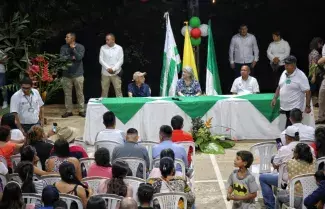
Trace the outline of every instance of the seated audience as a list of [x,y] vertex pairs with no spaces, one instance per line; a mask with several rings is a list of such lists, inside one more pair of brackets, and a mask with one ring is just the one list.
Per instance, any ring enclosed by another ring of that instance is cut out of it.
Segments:
[[[302,120],[303,118],[301,110],[297,108],[294,108],[294,109],[290,111],[290,118],[289,118],[293,126],[297,127],[299,131],[299,134],[300,140],[315,140],[315,130],[313,127],[302,124]],[[282,144],[285,144],[285,132],[284,130],[281,134],[280,139],[281,137]]]
[[13,155],[18,153],[20,148],[24,145],[22,144],[13,143],[9,142],[10,138],[10,129],[6,126],[0,126],[0,155],[4,157],[6,159],[9,172],[10,173],[12,173],[12,163],[10,157]]
[[[173,150],[175,154],[175,158],[178,159],[183,160],[184,164],[185,164],[186,168],[188,168],[188,164],[186,152],[183,146],[177,144],[172,142],[171,138],[172,136],[172,129],[171,127],[167,125],[164,125],[160,127],[159,138],[160,136],[160,144],[154,146],[152,152],[152,158],[155,159],[160,157],[160,154],[162,150],[167,149],[169,148]],[[176,169],[179,170],[179,168]]]
[[47,172],[38,167],[37,166],[38,161],[39,163],[39,159],[38,157],[35,148],[29,145],[22,147],[20,151],[21,159],[21,161],[26,161],[32,163],[34,168],[34,174],[40,176],[45,175],[52,174],[51,172]]
[[120,204],[120,209],[138,209],[138,205],[136,201],[131,197],[127,197],[123,198]]
[[91,189],[88,189],[87,185],[82,184],[76,175],[76,170],[74,165],[70,162],[64,162],[60,165],[59,170],[59,172],[61,177],[61,181],[54,183],[54,185],[58,190],[61,193],[73,195],[78,196],[81,200],[83,204],[83,207],[86,207],[88,199],[92,194],[93,193]]
[[138,208],[139,209],[154,209],[150,206],[151,204],[151,200],[152,202],[154,192],[154,188],[150,184],[142,183],[141,185],[140,183],[137,194],[140,205]]
[[[180,116],[178,114],[171,119],[171,125],[173,129],[172,136],[172,141],[175,142],[194,142],[191,134],[182,130],[183,126],[184,119]],[[188,155],[188,163],[190,166],[192,159],[191,159],[193,151],[192,147],[190,147]]]
[[[288,176],[289,181],[295,177],[299,175],[307,174],[309,173],[313,173],[315,170],[315,166],[313,156],[311,150],[311,148],[306,144],[302,143],[298,143],[294,149],[294,159],[292,159],[287,162],[287,166]],[[302,208],[303,199],[303,195],[302,186],[300,182],[295,183],[295,190],[294,207],[297,208]],[[280,203],[289,203],[289,190],[281,190],[278,195],[278,199]],[[291,184],[288,184],[288,188],[289,186]]]
[[151,90],[148,84],[145,83],[145,77],[143,77],[147,74],[145,72],[143,73],[138,71],[133,74],[133,80],[134,82],[129,84],[128,87],[128,96],[131,97],[150,97],[151,95]]
[[104,180],[101,181],[99,186],[98,188],[98,192],[99,194],[104,193],[113,194],[124,197],[133,197],[133,189],[131,185],[125,183],[123,179],[127,176],[129,169],[128,165],[126,162],[122,161],[117,161],[113,163],[112,168],[112,179]]
[[308,209],[314,209],[323,208],[325,201],[325,178],[324,171],[320,171],[320,170],[316,172],[314,176],[315,176],[316,184],[317,182],[318,187],[314,192],[304,199],[304,204],[307,208]]
[[200,96],[202,93],[200,84],[195,78],[192,67],[186,66],[184,66],[182,72],[182,78],[177,81],[176,90],[176,95],[179,96]]
[[[148,179],[148,183],[152,184],[152,185],[154,189],[154,193],[161,193],[180,192],[185,193],[187,200],[187,208],[190,209],[194,203],[195,199],[194,193],[191,190],[191,189],[187,183],[187,181],[181,177],[175,177],[175,171],[174,162],[171,158],[167,157],[165,157],[160,160],[160,170],[162,175],[160,178],[156,178]],[[180,209],[184,208],[183,202],[181,199],[178,205]],[[156,207],[158,203],[154,200],[154,208]]]
[[[163,157],[168,157],[174,160],[172,161],[175,161],[175,155],[172,149],[165,149],[161,151],[160,155],[160,159],[165,158]],[[160,178],[162,176],[160,170],[160,168],[158,167],[154,167],[151,171],[149,175],[149,178]],[[179,176],[181,177],[183,176],[182,172],[176,170],[175,176]]]
[[46,171],[49,172],[53,172],[58,173],[59,171],[59,166],[64,162],[69,162],[73,164],[76,171],[76,175],[79,180],[81,180],[82,176],[81,171],[79,160],[74,157],[70,157],[69,144],[66,140],[62,139],[58,139],[54,144],[54,153],[56,156],[51,157],[47,160],[46,161],[45,166],[46,164]]
[[1,126],[6,126],[10,127],[11,131],[11,140],[12,142],[21,143],[25,142],[25,137],[20,129],[18,129],[18,128],[15,121],[15,115],[12,113],[7,113],[3,115],[1,119]]
[[142,178],[143,178],[143,172],[145,172],[149,170],[150,163],[147,149],[143,146],[139,144],[138,143],[139,135],[138,137],[138,132],[135,128],[131,128],[127,130],[127,132],[126,141],[124,145],[120,145],[116,147],[115,148],[112,155],[112,162],[113,162],[117,159],[123,157],[134,157],[142,159],[146,162],[146,168],[143,168],[141,163],[138,169],[136,175],[137,177]]
[[[273,162],[273,166],[275,169],[279,169],[281,165],[285,164],[287,162],[291,159],[293,158],[293,151],[296,146],[299,142],[299,130],[297,127],[293,126],[288,126],[286,130],[285,131],[286,145],[281,147],[278,151],[278,152],[275,156]],[[259,179],[261,187],[263,198],[264,203],[266,207],[270,209],[274,209],[275,207],[275,198],[274,198],[272,186],[278,187],[278,183],[279,173],[263,173],[265,174],[260,174]],[[283,177],[280,178],[283,179]]]
[[50,153],[53,148],[53,144],[47,143],[46,141],[46,137],[44,131],[44,130],[41,126],[37,125],[35,125],[31,127],[27,134],[27,138],[28,144],[29,144],[35,148],[36,150],[37,155],[41,163],[43,171],[44,169],[45,171],[45,161],[50,157]]
[[228,184],[227,199],[228,201],[233,200],[233,209],[256,208],[255,203],[255,199],[257,195],[258,187],[254,176],[248,170],[252,164],[254,160],[252,153],[248,151],[239,151],[236,155],[234,162],[235,167],[238,168],[231,173],[228,179]]
[[86,209],[106,209],[106,204],[105,200],[101,197],[95,196],[91,196],[93,197],[90,197],[87,203],[87,205]]
[[107,148],[102,148],[104,147],[97,149],[94,155],[95,159],[95,163],[91,164],[88,170],[87,178],[88,177],[98,176],[103,177],[112,178],[112,168],[110,162],[110,154]]
[[42,193],[43,188],[47,185],[46,184],[43,180],[40,180],[34,181],[34,167],[32,164],[32,163],[26,161],[22,161],[18,163],[17,168],[17,172],[22,182],[22,184],[21,189],[23,193]]
[[[318,158],[325,157],[325,126],[318,126],[315,131],[316,146],[316,157]],[[325,165],[321,166],[324,167],[324,166]]]
[[11,181],[5,186],[2,198],[0,202],[0,209],[20,209],[25,208],[25,205],[22,196],[22,192],[19,184],[16,182]]
[[259,85],[256,79],[248,74],[250,74],[250,67],[246,65],[243,65],[241,68],[241,76],[235,79],[232,86],[231,91],[231,93],[240,95],[251,94],[255,94],[260,92],[259,87]]
[[72,127],[64,127],[62,128],[58,127],[57,133],[53,135],[50,134],[50,140],[55,141],[59,139],[61,139],[66,140],[69,144],[69,146],[70,156],[79,159],[84,158],[88,158],[88,155],[85,149],[80,145],[74,144],[75,139],[77,138],[78,130]]
[[107,111],[103,116],[103,122],[106,128],[105,130],[101,131],[97,134],[96,141],[105,141],[109,140],[110,141],[114,141],[121,144],[124,144],[125,140],[125,134],[123,131],[116,129],[115,128],[116,124],[116,120],[115,115],[112,111]]
[[42,201],[44,205],[45,206],[37,209],[54,209],[63,204],[63,205],[66,204],[64,201],[60,200],[59,192],[57,188],[52,185],[48,185],[43,189],[42,194]]

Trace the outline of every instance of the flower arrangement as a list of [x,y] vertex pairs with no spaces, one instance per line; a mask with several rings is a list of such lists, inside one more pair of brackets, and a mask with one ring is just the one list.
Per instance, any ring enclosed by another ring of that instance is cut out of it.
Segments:
[[210,130],[212,127],[212,118],[210,118],[206,121],[204,121],[199,117],[197,118],[193,118],[192,121],[192,133],[195,143],[196,147],[197,147],[203,152],[209,154],[223,154],[225,153],[224,149],[233,147],[236,144],[232,141],[229,141],[221,140],[225,138],[225,136],[216,135],[212,135]]

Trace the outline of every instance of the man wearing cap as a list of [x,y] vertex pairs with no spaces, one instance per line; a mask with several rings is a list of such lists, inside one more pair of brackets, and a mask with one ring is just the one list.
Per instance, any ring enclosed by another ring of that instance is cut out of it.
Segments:
[[[296,67],[297,60],[294,56],[290,55],[285,60],[285,70],[282,74],[280,78],[279,84],[277,88],[273,99],[270,106],[274,107],[276,105],[277,99],[280,95],[280,113],[285,114],[287,119],[285,128],[291,125],[290,117],[290,111],[295,108],[299,108],[302,112],[311,113],[311,108],[310,104],[311,100],[311,96],[310,87],[308,79],[304,73]],[[305,101],[306,99],[306,104],[304,107]]]
[[[53,133],[52,130],[49,134],[48,132],[49,139],[55,141],[59,139],[63,139],[67,141],[70,144],[69,149],[71,158],[72,157],[74,157],[78,159],[85,158],[89,157],[88,156],[87,152],[85,150],[82,146],[75,144],[73,144],[75,140],[77,137],[78,131],[76,128],[70,127],[65,127],[61,128],[59,127],[56,129],[58,129],[57,133]],[[52,154],[53,152],[53,148],[51,152]]]
[[140,72],[138,71],[133,74],[133,80],[134,82],[129,84],[128,87],[128,96],[131,97],[150,97],[151,95],[151,90],[149,86],[145,82],[145,77],[143,77],[147,74],[144,72]]
[[101,64],[102,68],[102,75],[101,82],[102,90],[101,97],[107,97],[110,86],[111,81],[113,85],[115,90],[115,95],[118,97],[123,97],[121,87],[121,83],[122,65],[124,61],[124,57],[123,48],[115,43],[115,36],[111,33],[106,36],[106,44],[102,46],[100,50],[99,63]]
[[248,94],[252,94],[259,93],[259,86],[257,81],[256,78],[253,77],[249,75],[250,73],[250,67],[246,65],[243,65],[241,69],[241,76],[235,79],[232,86],[231,91],[234,94],[243,95]]

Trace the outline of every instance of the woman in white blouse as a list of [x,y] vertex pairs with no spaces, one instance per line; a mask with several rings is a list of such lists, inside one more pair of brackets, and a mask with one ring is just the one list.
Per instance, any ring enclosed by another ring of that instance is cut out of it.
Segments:
[[285,69],[285,65],[284,61],[290,54],[290,47],[287,41],[283,40],[279,31],[277,31],[272,33],[273,40],[270,44],[267,51],[267,55],[270,61],[270,64],[272,68],[275,75],[275,84],[277,88],[279,80],[279,79],[282,73]]

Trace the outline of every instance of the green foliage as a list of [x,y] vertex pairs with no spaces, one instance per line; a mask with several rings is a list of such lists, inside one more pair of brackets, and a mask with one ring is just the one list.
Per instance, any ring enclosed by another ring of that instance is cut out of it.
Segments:
[[49,84],[45,90],[47,93],[46,98],[44,102],[45,103],[49,102],[55,94],[56,93],[60,90],[62,89],[62,87],[61,78],[57,78],[55,79]]

